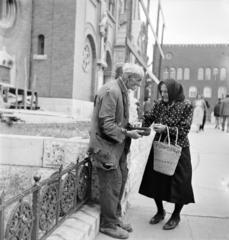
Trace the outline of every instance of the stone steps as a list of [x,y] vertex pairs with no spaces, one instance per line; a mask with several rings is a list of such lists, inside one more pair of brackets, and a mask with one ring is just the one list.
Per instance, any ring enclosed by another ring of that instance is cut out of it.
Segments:
[[98,205],[94,204],[92,205],[86,205],[82,207],[79,211],[71,215],[46,239],[49,240],[94,240],[97,235],[99,230],[100,216],[100,208]]

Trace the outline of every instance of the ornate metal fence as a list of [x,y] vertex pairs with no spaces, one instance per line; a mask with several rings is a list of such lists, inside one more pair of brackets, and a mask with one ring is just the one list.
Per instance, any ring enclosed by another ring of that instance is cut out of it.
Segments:
[[92,171],[91,163],[89,158],[85,158],[84,160],[71,165],[63,170],[62,167],[49,178],[40,182],[40,177],[34,177],[35,183],[32,187],[13,198],[6,201],[4,199],[4,193],[1,194],[0,199],[0,240],[42,240],[49,236],[66,217],[78,209],[87,201],[90,196],[91,186],[91,169]]

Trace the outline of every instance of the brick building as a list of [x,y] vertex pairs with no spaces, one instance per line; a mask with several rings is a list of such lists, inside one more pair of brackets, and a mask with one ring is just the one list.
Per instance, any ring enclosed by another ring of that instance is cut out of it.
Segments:
[[[90,112],[94,95],[98,88],[113,76],[116,64],[125,61],[125,57],[127,25],[127,1],[123,0],[32,0],[4,0],[0,2],[0,83],[4,83],[14,87],[37,89],[39,96],[39,105],[47,110],[57,111],[84,116],[84,113]],[[140,19],[138,0],[134,0],[132,5],[133,33],[132,40],[136,50],[143,59],[146,59],[144,45],[146,31],[143,23]]]
[[5,1],[0,1],[0,82],[13,86],[18,87],[24,87],[25,80],[29,72],[30,61],[31,51],[30,53],[31,39],[31,24],[32,2],[29,0],[21,0],[19,7],[17,0]]
[[229,44],[174,44],[172,45],[164,45],[163,48],[165,55],[165,57],[162,62],[161,69],[161,79],[173,78],[181,82],[184,87],[186,97],[193,101],[196,98],[197,94],[203,95],[205,99],[209,102],[212,110],[218,98],[224,97],[229,91]]

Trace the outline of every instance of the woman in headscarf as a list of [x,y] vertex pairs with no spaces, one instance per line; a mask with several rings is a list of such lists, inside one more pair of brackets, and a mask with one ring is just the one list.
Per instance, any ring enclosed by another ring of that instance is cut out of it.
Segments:
[[187,136],[190,130],[192,120],[193,110],[192,103],[185,99],[182,85],[174,80],[170,79],[159,83],[158,88],[161,98],[155,104],[151,112],[144,116],[144,126],[149,126],[153,123],[154,129],[156,133],[154,140],[156,142],[161,134],[161,141],[163,141],[167,135],[167,126],[169,130],[171,143],[175,143],[177,128],[178,130],[178,139],[177,144],[182,147],[181,155],[178,162],[175,172],[173,176],[169,176],[158,172],[153,169],[154,161],[154,149],[152,145],[148,160],[140,187],[139,193],[154,199],[157,209],[157,213],[150,219],[150,224],[156,224],[160,222],[164,219],[166,213],[163,206],[163,200],[174,204],[174,210],[171,216],[162,228],[166,230],[174,229],[180,222],[180,213],[184,204],[194,203],[194,196],[191,182],[192,176],[191,156],[190,155],[189,141]]

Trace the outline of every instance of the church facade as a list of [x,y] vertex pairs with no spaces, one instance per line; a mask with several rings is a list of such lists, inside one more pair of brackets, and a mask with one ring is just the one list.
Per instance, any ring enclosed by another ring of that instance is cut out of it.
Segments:
[[[127,5],[125,0],[69,0],[65,1],[61,0],[1,0],[0,9],[0,83],[14,87],[34,89],[38,92],[39,98],[39,105],[46,110],[62,112],[73,114],[78,114],[83,117],[85,112],[90,112],[94,96],[99,87],[114,76],[115,67],[120,63],[125,62],[125,56],[127,24]],[[140,20],[138,9],[138,0],[134,0],[133,5],[133,42],[139,54],[144,58],[144,42],[146,31],[144,27],[144,23]]]

